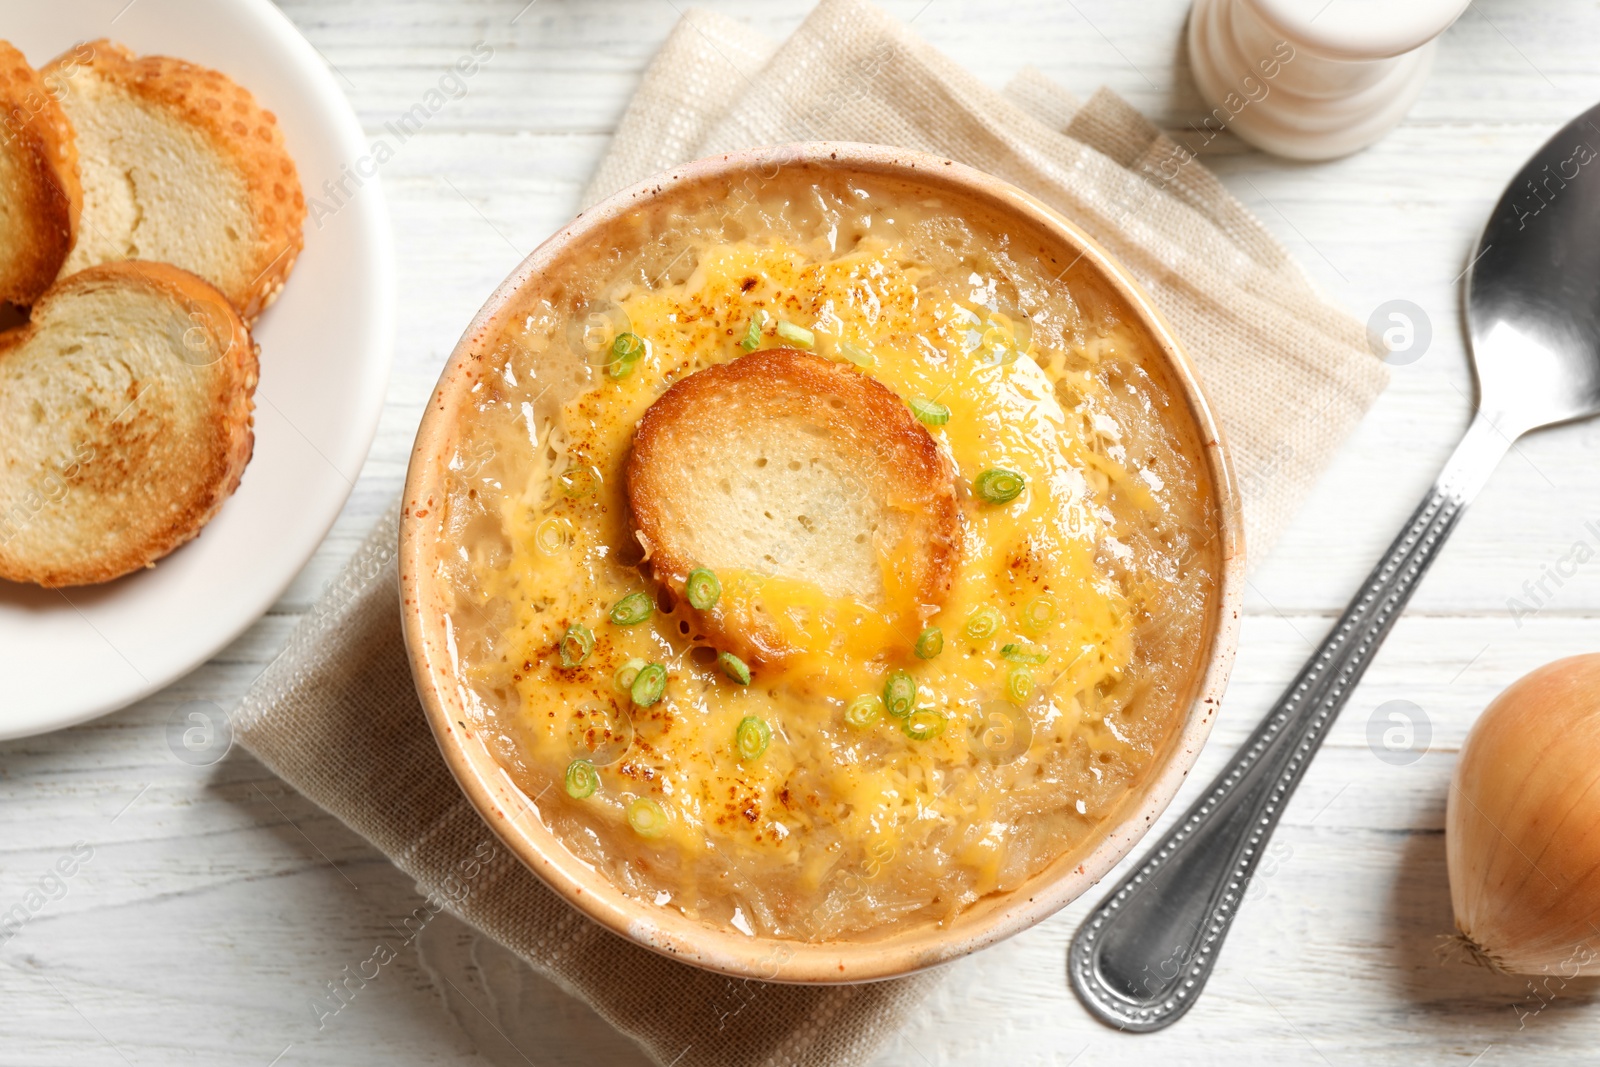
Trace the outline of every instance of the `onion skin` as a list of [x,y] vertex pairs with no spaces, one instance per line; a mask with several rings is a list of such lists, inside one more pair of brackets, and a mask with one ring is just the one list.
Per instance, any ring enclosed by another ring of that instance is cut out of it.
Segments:
[[1446,813],[1446,849],[1453,908],[1460,939],[1471,959],[1499,971],[1518,974],[1558,974],[1564,977],[1600,974],[1600,653],[1554,661],[1516,681],[1489,705],[1469,733],[1453,776]]

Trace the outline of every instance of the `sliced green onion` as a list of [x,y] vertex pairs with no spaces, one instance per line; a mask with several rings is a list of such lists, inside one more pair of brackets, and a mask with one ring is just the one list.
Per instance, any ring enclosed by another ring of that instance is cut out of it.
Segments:
[[1034,690],[1035,682],[1032,673],[1025,667],[1019,667],[1013,669],[1008,675],[1006,683],[1006,692],[1009,699],[1018,704],[1026,703]]
[[631,332],[622,332],[613,340],[610,350],[610,359],[607,365],[607,374],[614,379],[620,379],[626,377],[646,351],[646,345],[643,339]]
[[741,759],[745,761],[755,760],[765,752],[771,740],[771,731],[768,725],[758,717],[750,716],[741,720],[736,729],[735,744]]
[[883,693],[883,702],[889,715],[902,719],[914,708],[917,692],[916,682],[907,671],[897,670],[890,673],[886,680]]
[[1044,664],[1049,658],[1049,652],[1041,652],[1020,644],[1008,643],[1002,647],[1001,652],[1002,657],[1013,662],[1034,665]]
[[634,592],[622,598],[610,609],[609,618],[616,625],[629,626],[638,624],[649,618],[654,610],[654,602],[648,593]]
[[594,648],[594,638],[592,632],[579,622],[568,627],[560,642],[559,648],[562,666],[569,668],[582,664]]
[[863,368],[873,366],[876,362],[875,357],[872,353],[850,342],[841,340],[836,343],[840,355],[855,366]]
[[769,317],[766,311],[758,310],[752,314],[745,336],[739,345],[747,351],[752,351],[759,345],[763,329]]
[[602,480],[598,472],[594,467],[575,467],[567,470],[559,478],[563,493],[566,497],[574,499],[586,496],[594,492]]
[[638,671],[630,687],[630,695],[634,704],[641,707],[648,707],[660,700],[664,692],[667,675],[665,668],[658,663],[649,663]]
[[981,473],[976,480],[974,486],[976,494],[987,503],[1001,504],[1010,502],[1021,494],[1025,485],[1024,477],[1016,472],[1001,468],[991,468]]
[[617,335],[611,346],[611,358],[614,363],[631,364],[638,361],[645,353],[646,347],[644,340],[634,333],[624,332]]
[[857,729],[865,729],[877,722],[883,714],[884,704],[880,698],[872,695],[862,695],[849,704],[844,713],[844,720],[850,726]]
[[640,798],[633,801],[627,809],[627,819],[631,828],[641,836],[649,838],[659,837],[667,829],[667,815],[658,803],[648,798]]
[[1000,612],[992,606],[984,606],[973,611],[965,623],[964,632],[967,637],[974,640],[984,640],[994,635],[998,630],[1003,620]]
[[614,676],[614,681],[618,689],[626,692],[630,690],[640,671],[647,665],[647,661],[639,658],[631,658],[621,667],[617,670]]
[[1057,614],[1057,605],[1054,597],[1047,594],[1039,596],[1024,606],[1019,614],[1019,621],[1024,630],[1038,634],[1055,621]]
[[902,723],[902,729],[906,736],[916,741],[922,741],[932,739],[944,731],[946,724],[946,717],[934,708],[920,708],[911,712]]
[[568,766],[565,773],[565,789],[568,795],[574,799],[585,799],[595,792],[599,784],[598,772],[589,760],[575,759]]
[[553,555],[569,547],[572,539],[570,525],[563,519],[552,516],[542,521],[535,529],[535,540],[538,547],[544,553]]
[[778,320],[775,329],[777,336],[803,349],[810,350],[815,346],[815,336],[813,331],[784,320]]
[[908,404],[917,419],[924,424],[930,426],[941,426],[947,423],[951,416],[950,409],[941,403],[919,397],[911,399]]
[[719,580],[713,571],[705,568],[697,568],[688,574],[685,584],[685,597],[695,609],[704,611],[712,607],[719,598],[722,590]]
[[919,634],[915,644],[915,654],[920,658],[925,660],[933,658],[941,653],[944,645],[943,631],[938,627],[928,627]]
[[740,685],[750,685],[751,675],[748,665],[738,657],[728,652],[720,652],[717,658],[717,662],[725,675]]

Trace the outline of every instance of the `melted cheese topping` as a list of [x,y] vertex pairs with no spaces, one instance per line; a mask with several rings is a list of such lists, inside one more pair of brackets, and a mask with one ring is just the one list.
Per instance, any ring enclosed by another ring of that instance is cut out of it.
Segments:
[[[1101,354],[1137,347],[1131,332],[1112,330],[1070,354],[1032,344],[1027,322],[998,308],[991,281],[928,271],[894,242],[868,236],[844,254],[817,257],[779,240],[702,247],[693,274],[678,284],[624,286],[592,342],[600,363],[623,328],[646,340],[644,356],[619,380],[599,370],[550,425],[504,426],[477,448],[521,450],[525,477],[489,503],[505,537],[469,554],[480,603],[502,606],[501,637],[511,648],[493,664],[466,664],[468,679],[491,689],[509,663],[516,710],[506,738],[509,757],[558,795],[570,760],[589,760],[599,772],[593,795],[540,801],[579,851],[614,866],[618,880],[641,895],[748,931],[818,938],[860,931],[928,908],[941,915],[1020,880],[1088,831],[1114,807],[1150,747],[1116,725],[1133,697],[1123,684],[1135,652],[1135,608],[1113,567],[1129,555],[1105,496],[1113,485],[1154,507],[1147,485],[1120,460],[1119,427],[1090,403],[1062,404],[1107,387],[1094,367]],[[895,558],[880,559],[887,597],[880,605],[830,594],[812,582],[745,572],[719,574],[726,605],[759,600],[801,654],[762,672],[748,688],[730,682],[678,613],[655,612],[644,623],[621,627],[608,621],[608,608],[631,591],[648,591],[627,525],[621,473],[635,423],[673,380],[745,353],[739,343],[765,315],[761,346],[786,344],[773,332],[779,319],[812,331],[820,354],[851,361],[906,400],[927,399],[949,407],[949,422],[929,429],[954,461],[961,484],[965,545],[949,601],[931,618],[906,601]],[[889,671],[907,670],[917,682],[916,720],[881,715],[865,728],[848,724],[843,711],[860,696],[881,694]],[[616,678],[638,662],[661,663],[668,675],[662,700],[638,708]],[[970,493],[974,478],[994,466],[1023,474],[1027,489],[1008,504],[988,504]],[[741,721],[754,717],[768,725],[772,741],[757,758],[742,758],[734,742]],[[926,661],[905,655],[907,626],[939,626],[944,650]],[[594,648],[578,667],[561,665],[561,635],[578,623],[594,632]],[[1001,620],[992,635],[970,636],[984,614]],[[939,732],[917,740],[907,722]]]

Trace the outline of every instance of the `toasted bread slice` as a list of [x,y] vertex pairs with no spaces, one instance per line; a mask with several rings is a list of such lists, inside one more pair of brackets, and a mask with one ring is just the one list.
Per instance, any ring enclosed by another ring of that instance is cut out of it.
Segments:
[[101,39],[53,61],[42,74],[58,94],[77,135],[83,202],[78,240],[63,269],[63,276],[100,263],[132,259],[168,262],[201,276],[224,293],[248,323],[279,293],[301,248],[305,206],[297,173],[274,114],[260,107],[250,93],[220,73],[176,59],[157,56],[138,58],[121,46]]
[[[917,637],[917,616],[930,614],[947,598],[962,539],[953,464],[903,402],[889,388],[855,369],[792,349],[775,347],[697,372],[676,383],[651,405],[639,424],[625,473],[634,526],[655,577],[681,599],[688,574],[695,568],[808,583],[830,598],[849,598],[880,609],[910,608],[903,642],[909,647]],[[785,605],[727,599],[706,611],[690,611],[713,643],[753,664],[780,660],[797,651],[771,616]]]
[[19,50],[0,40],[0,192],[0,299],[27,307],[54,282],[73,247],[82,199],[73,131],[60,105]]
[[29,324],[0,335],[0,578],[55,587],[103,582],[148,565],[197,535],[237,486],[253,447],[251,412],[258,367],[255,346],[243,322],[222,294],[199,278],[169,265],[134,261],[95,266],[58,283],[38,300]]

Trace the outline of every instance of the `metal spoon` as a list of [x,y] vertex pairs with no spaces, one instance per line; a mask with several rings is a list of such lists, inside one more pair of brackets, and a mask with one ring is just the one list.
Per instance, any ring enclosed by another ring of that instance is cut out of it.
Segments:
[[1071,985],[1092,1014],[1118,1029],[1146,1032],[1166,1028],[1193,1006],[1209,976],[1263,848],[1315,752],[1447,536],[1514,440],[1529,431],[1600,413],[1600,109],[1597,105],[1561,129],[1522,169],[1501,197],[1481,238],[1469,271],[1467,316],[1478,391],[1476,416],[1432,488],[1326,639],[1234,759],[1139,867],[1088,916],[1071,943],[1068,966]]

